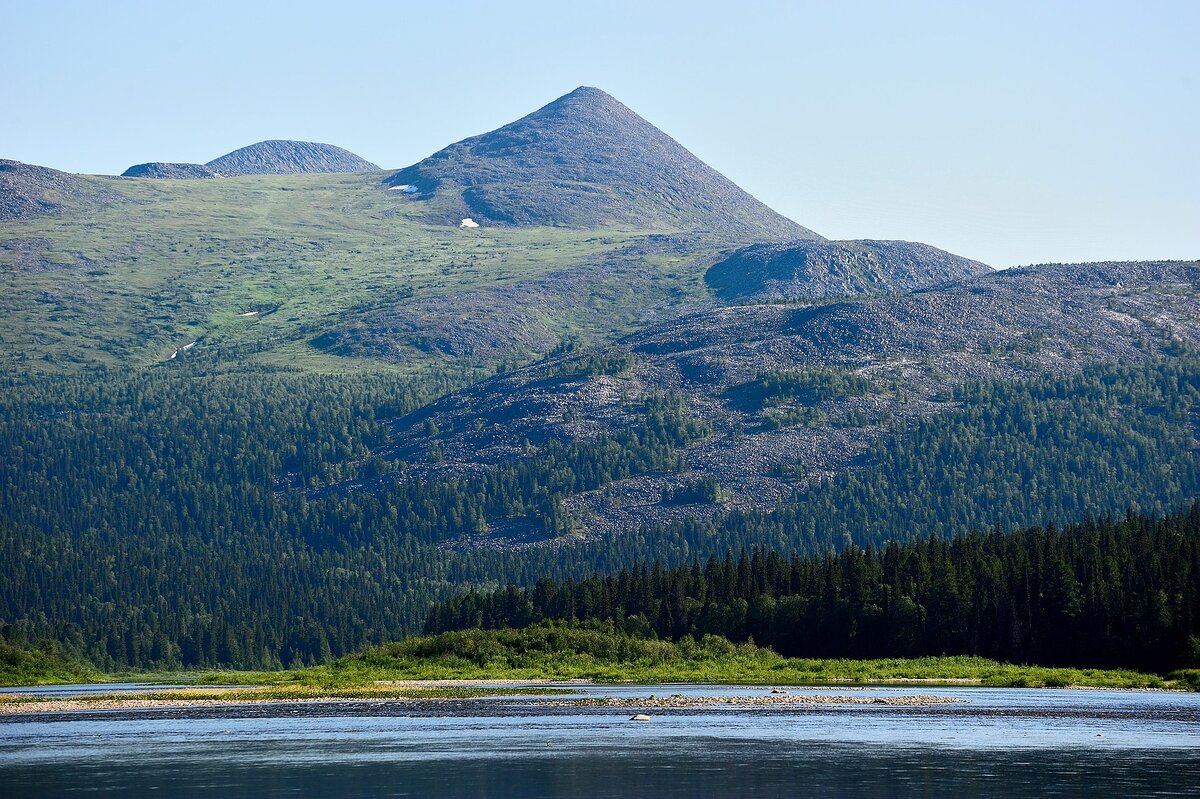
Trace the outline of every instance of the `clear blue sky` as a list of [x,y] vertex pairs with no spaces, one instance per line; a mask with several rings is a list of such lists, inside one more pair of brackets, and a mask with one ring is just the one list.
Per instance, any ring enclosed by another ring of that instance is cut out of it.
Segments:
[[1200,1],[1179,2],[685,2],[323,2],[77,2],[0,0],[5,35],[0,156],[77,172],[118,173],[133,163],[155,160],[202,162],[264,138],[291,138],[336,143],[386,167],[403,167],[458,139],[495,128],[585,83],[605,89],[772,207],[827,236],[917,239],[1001,266],[1054,261],[1200,257]]

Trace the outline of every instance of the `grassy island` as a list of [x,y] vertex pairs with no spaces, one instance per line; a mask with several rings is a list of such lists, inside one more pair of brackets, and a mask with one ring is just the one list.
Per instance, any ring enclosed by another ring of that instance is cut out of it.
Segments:
[[[267,672],[226,671],[188,674],[142,673],[103,675],[61,654],[4,645],[5,664],[17,657],[20,666],[0,671],[0,680],[9,685],[60,682],[100,682],[115,678],[154,682],[195,681],[198,687],[150,689],[134,693],[104,693],[62,700],[17,696],[0,697],[0,711],[111,709],[352,700],[448,700],[555,691],[569,694],[569,682],[624,683],[706,683],[783,686],[913,685],[1200,690],[1200,670],[1183,670],[1164,676],[1128,670],[1061,668],[1006,664],[980,657],[958,656],[861,660],[786,658],[751,643],[735,644],[716,636],[674,642],[638,637],[602,623],[544,623],[517,630],[466,630],[419,637],[377,647],[313,668]],[[529,688],[528,683],[567,683],[553,688]]]
[[290,678],[330,686],[361,684],[381,680],[507,679],[653,683],[672,682],[699,682],[780,685],[896,684],[915,683],[974,684],[990,687],[1016,687],[1195,688],[1195,675],[1182,672],[1166,677],[1129,670],[1059,668],[1006,664],[978,657],[962,656],[876,659],[872,660],[787,658],[750,643],[736,645],[718,636],[704,636],[700,641],[687,637],[675,642],[637,637],[603,624],[544,623],[517,630],[466,630],[413,638],[363,651],[330,664],[291,673]]

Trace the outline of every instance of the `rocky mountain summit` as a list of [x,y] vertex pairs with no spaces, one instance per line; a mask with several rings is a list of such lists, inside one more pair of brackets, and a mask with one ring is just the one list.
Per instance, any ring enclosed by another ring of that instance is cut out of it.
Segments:
[[788,244],[755,244],[737,251],[712,266],[704,279],[720,298],[731,301],[768,301],[812,299],[903,292],[937,285],[992,271],[986,265],[924,244],[911,242],[862,240],[858,241],[805,241]]
[[207,163],[206,167],[224,176],[312,173],[345,173],[377,171],[380,167],[344,149],[329,144],[284,140],[267,140],[231,152]]
[[12,160],[0,159],[0,220],[18,220],[61,211],[64,207],[88,202],[111,203],[124,202],[126,198],[86,177],[74,175],[45,167],[27,164]]
[[121,177],[153,178],[162,179],[197,179],[216,178],[222,175],[205,165],[185,163],[150,162],[132,166],[122,173]]
[[[710,475],[723,487],[725,506],[771,507],[801,484],[852,468],[889,425],[951,409],[953,388],[969,380],[1009,379],[1076,372],[1089,363],[1137,360],[1200,342],[1200,263],[1150,262],[1039,266],[978,275],[951,284],[906,294],[809,305],[767,304],[723,307],[696,313],[647,329],[606,347],[558,358],[478,383],[398,421],[392,456],[429,473],[468,474],[480,464],[498,463],[549,440],[583,440],[630,426],[648,396],[675,396],[685,404],[688,413],[712,426],[713,434],[686,447],[689,480]],[[573,497],[569,504],[597,531],[634,529],[644,520],[676,518],[683,511],[664,499],[679,485],[680,475],[632,477]],[[713,506],[702,506],[686,512],[710,513]]]
[[787,219],[762,204],[627,107],[597,88],[581,87],[529,115],[489,133],[462,140],[391,176],[384,182],[417,202],[427,202],[430,221],[458,225],[466,216],[485,226],[556,226],[594,228],[617,225],[639,229],[706,230],[734,241],[788,241],[821,237]]

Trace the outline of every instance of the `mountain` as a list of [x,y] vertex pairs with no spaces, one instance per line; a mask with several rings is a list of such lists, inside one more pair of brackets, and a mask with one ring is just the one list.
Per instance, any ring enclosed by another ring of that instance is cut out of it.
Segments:
[[21,220],[62,211],[66,208],[95,203],[112,204],[124,202],[126,198],[95,180],[40,166],[31,165],[12,160],[0,159],[0,220]]
[[342,148],[328,144],[283,140],[268,140],[236,150],[209,162],[204,166],[224,176],[266,175],[302,173],[351,173],[377,171],[379,167]]
[[221,177],[219,173],[204,165],[187,163],[149,162],[132,166],[122,173],[121,177],[155,178],[162,179],[199,179]]
[[[908,294],[800,306],[774,305],[732,306],[693,313],[645,329],[607,347],[561,357],[474,384],[398,421],[390,456],[434,475],[464,475],[555,440],[580,441],[617,433],[631,425],[631,409],[654,397],[676,397],[691,415],[712,428],[712,434],[689,443],[681,453],[687,474],[636,475],[569,498],[566,507],[588,519],[588,529],[605,535],[680,516],[678,505],[663,499],[696,477],[713,477],[723,489],[725,506],[767,508],[786,499],[796,486],[795,474],[817,481],[853,468],[885,431],[954,408],[953,393],[966,382],[1074,374],[1087,364],[1132,361],[1200,343],[1200,263],[1149,262],[1043,266],[977,275],[955,283]],[[711,514],[712,505],[703,503],[692,512]]]
[[0,620],[22,640],[66,641],[106,668],[303,665],[418,629],[431,602],[468,586],[522,584],[661,560],[666,565],[756,544],[808,553],[994,527],[1005,530],[1134,508],[1161,514],[1200,494],[1200,263],[1165,262],[1050,265],[998,272],[922,243],[826,240],[770,211],[605,93],[585,87],[500,130],[461,142],[393,175],[330,146],[267,141],[204,165],[146,164],[129,171],[144,176],[244,175],[238,179],[151,180],[79,175],[0,161],[0,453],[0,550],[12,579],[0,580]]
[[[581,88],[509,126],[455,145],[385,180],[370,172],[278,175],[290,171],[374,169],[373,165],[331,146],[269,140],[204,164],[147,163],[126,170],[126,176],[190,179],[161,180],[73,176],[50,171],[23,180],[29,191],[8,193],[14,219],[0,230],[0,268],[15,276],[0,301],[0,361],[48,372],[70,372],[93,365],[145,365],[164,362],[183,347],[200,341],[189,357],[221,357],[225,363],[276,362],[303,369],[403,368],[419,372],[520,365],[554,351],[614,340],[654,323],[716,303],[910,289],[933,284],[983,267],[919,245],[828,243],[765,207],[613,98],[596,89]],[[781,255],[762,268],[744,265],[774,252],[804,252],[810,266],[786,270],[789,284],[808,284],[779,295]],[[48,207],[57,211],[53,227],[22,220]],[[210,175],[244,175],[238,180],[192,180]],[[468,216],[483,227],[459,227]],[[818,277],[815,262],[829,263]]]
[[911,242],[862,240],[858,241],[806,241],[789,244],[757,244],[738,250],[706,271],[705,281],[719,297],[728,300],[793,300],[903,292],[950,282],[991,271],[986,265],[924,244]]
[[627,107],[597,88],[581,87],[529,115],[489,133],[462,140],[391,176],[385,183],[426,207],[430,221],[457,225],[466,216],[483,225],[600,228],[613,225],[645,230],[703,230],[741,242],[821,239],[817,234],[788,220],[762,204]]

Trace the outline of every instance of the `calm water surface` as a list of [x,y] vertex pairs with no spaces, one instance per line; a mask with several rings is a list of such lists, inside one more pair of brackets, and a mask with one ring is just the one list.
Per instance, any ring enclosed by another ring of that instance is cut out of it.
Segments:
[[[963,698],[964,704],[919,708],[875,706],[831,708],[653,711],[649,724],[627,721],[633,710],[547,708],[525,697],[424,704],[351,702],[310,705],[0,717],[0,797],[88,796],[108,792],[124,795],[232,797],[333,796],[495,797],[886,796],[1200,796],[1200,694],[958,688],[841,689],[801,689],[797,692],[874,696],[927,693]],[[592,694],[629,696],[762,694],[764,689],[723,686],[608,686],[583,689]]]

